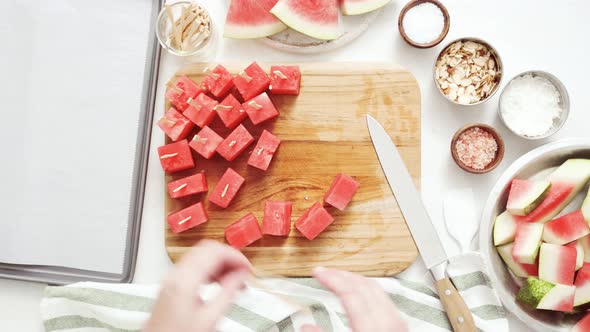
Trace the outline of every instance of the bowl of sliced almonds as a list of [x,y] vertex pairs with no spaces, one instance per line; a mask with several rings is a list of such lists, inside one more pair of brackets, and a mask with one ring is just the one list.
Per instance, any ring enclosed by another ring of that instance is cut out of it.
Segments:
[[451,42],[439,53],[434,66],[434,80],[438,90],[447,100],[459,105],[475,105],[480,104],[489,99],[497,92],[502,76],[502,62],[497,52],[489,43],[477,38],[461,38]]

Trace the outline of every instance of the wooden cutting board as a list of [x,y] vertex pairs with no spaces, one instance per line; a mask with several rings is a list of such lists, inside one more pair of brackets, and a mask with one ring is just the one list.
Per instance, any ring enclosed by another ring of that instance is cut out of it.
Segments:
[[[206,160],[195,153],[196,169],[166,176],[166,183],[205,169],[210,191],[229,165],[247,180],[228,209],[222,209],[208,202],[205,194],[179,200],[170,199],[166,192],[166,215],[202,200],[210,216],[207,223],[177,235],[172,233],[166,224],[166,249],[173,262],[196,242],[205,238],[224,241],[224,228],[251,211],[262,222],[264,202],[268,200],[287,200],[293,202],[293,224],[313,202],[321,201],[335,176],[342,171],[360,181],[360,187],[346,211],[327,208],[335,218],[334,223],[315,240],[309,242],[293,228],[289,238],[267,236],[242,250],[256,267],[270,273],[288,276],[309,276],[314,266],[322,266],[338,268],[361,273],[368,276],[389,276],[404,270],[417,258],[417,251],[411,236],[380,166],[367,129],[365,116],[368,112],[383,124],[400,150],[403,158],[417,186],[420,178],[420,94],[417,82],[409,72],[395,65],[358,63],[305,63],[299,65],[302,72],[302,86],[300,96],[271,96],[281,114],[277,120],[254,127],[247,119],[244,124],[257,140],[264,128],[278,136],[282,143],[267,173],[246,165],[247,159],[254,145],[233,162],[227,162],[219,156]],[[192,64],[180,70],[176,75],[186,75],[199,83],[205,77],[204,68],[213,68],[216,64]],[[210,127],[225,137],[229,132],[217,117]],[[228,64],[227,69],[235,75],[248,64]],[[271,65],[260,65],[267,71]]]

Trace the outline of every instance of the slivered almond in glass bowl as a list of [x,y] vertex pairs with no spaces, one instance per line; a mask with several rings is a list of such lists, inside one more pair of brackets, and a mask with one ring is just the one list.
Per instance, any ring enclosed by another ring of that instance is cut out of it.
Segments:
[[434,72],[435,84],[442,95],[452,102],[461,105],[476,105],[485,101],[495,94],[498,89],[502,75],[502,65],[501,60],[494,48],[482,40],[475,38],[463,38],[452,42],[441,51],[435,63]]

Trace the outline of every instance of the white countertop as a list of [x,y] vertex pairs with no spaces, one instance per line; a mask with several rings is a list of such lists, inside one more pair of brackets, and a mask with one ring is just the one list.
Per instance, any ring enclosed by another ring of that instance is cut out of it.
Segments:
[[[518,1],[452,0],[443,1],[450,13],[452,23],[449,34],[443,43],[459,37],[470,36],[480,37],[495,46],[503,60],[505,77],[502,86],[517,73],[531,69],[547,70],[560,78],[569,91],[571,102],[571,117],[560,133],[549,139],[540,141],[525,141],[511,134],[503,127],[496,113],[498,95],[482,105],[469,108],[453,106],[442,98],[435,89],[432,77],[433,62],[442,45],[426,50],[413,49],[402,41],[397,30],[397,14],[406,1],[395,1],[384,10],[366,33],[352,43],[336,51],[318,55],[297,55],[280,52],[254,41],[219,40],[216,61],[274,61],[279,62],[316,61],[352,61],[395,62],[410,70],[419,82],[422,94],[422,187],[423,197],[449,253],[456,253],[456,248],[445,231],[442,216],[442,197],[448,189],[458,187],[470,187],[475,191],[479,213],[490,188],[504,169],[519,156],[540,145],[559,138],[587,136],[590,122],[590,95],[587,91],[590,72],[587,36],[590,26],[587,15],[590,11],[590,2],[580,0],[552,1],[522,0]],[[157,283],[171,265],[164,248],[163,202],[164,198],[162,170],[157,162],[150,162],[144,212],[135,283]],[[506,143],[505,159],[498,169],[486,175],[473,175],[465,173],[454,164],[448,151],[451,137],[458,128],[469,122],[484,122],[498,128]],[[39,304],[45,285],[0,279],[0,331],[42,331],[39,315]],[[226,1],[205,1],[217,25],[223,24]],[[162,83],[183,63],[169,56],[164,56],[160,74]],[[153,130],[151,158],[156,155],[155,150],[164,138],[159,130]],[[511,317],[511,331],[527,331],[527,327]],[[162,104],[163,89],[160,83],[158,105]],[[158,115],[163,113],[163,107],[159,106],[157,110]]]

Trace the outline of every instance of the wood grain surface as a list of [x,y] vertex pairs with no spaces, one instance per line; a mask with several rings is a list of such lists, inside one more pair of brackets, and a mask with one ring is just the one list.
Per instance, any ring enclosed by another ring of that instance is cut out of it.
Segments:
[[[210,217],[207,223],[177,235],[172,233],[166,223],[166,250],[174,262],[192,245],[204,238],[224,241],[224,228],[251,211],[262,222],[264,204],[265,200],[288,200],[293,202],[293,222],[315,202],[320,201],[336,175],[342,171],[360,181],[360,187],[346,211],[327,208],[335,218],[335,222],[314,241],[307,240],[293,228],[289,238],[267,236],[242,250],[256,268],[274,274],[286,276],[309,276],[315,266],[333,267],[361,273],[367,276],[390,276],[407,268],[417,258],[417,250],[380,166],[367,129],[365,115],[370,114],[381,122],[399,148],[403,158],[417,186],[420,178],[420,94],[418,84],[412,75],[400,67],[389,64],[341,63],[301,63],[302,87],[300,96],[270,96],[281,113],[278,119],[255,127],[247,119],[244,124],[257,140],[264,128],[278,136],[283,141],[267,173],[246,165],[254,144],[233,162],[227,162],[217,155],[208,161],[194,153],[197,167],[191,170],[166,176],[166,183],[205,169],[210,191],[229,165],[247,180],[228,209],[222,209],[208,202],[205,194],[177,200],[171,199],[166,192],[166,215],[199,201],[203,201]],[[180,70],[176,75],[186,75],[199,83],[205,77],[204,68],[213,68],[216,64],[192,64]],[[225,137],[229,132],[217,117],[210,127]],[[248,64],[224,64],[235,75]],[[266,71],[271,65],[260,64]]]

